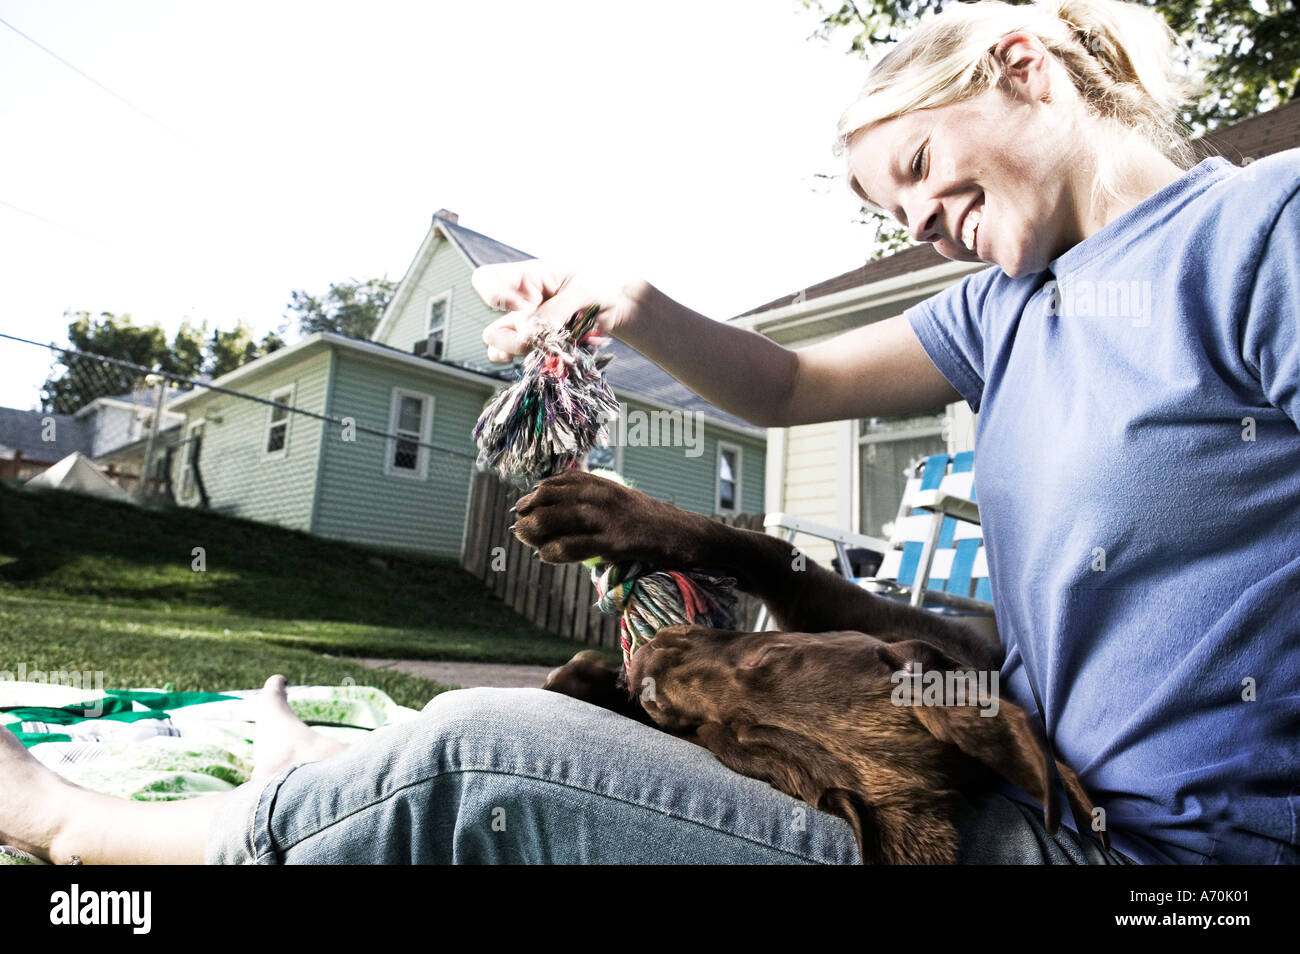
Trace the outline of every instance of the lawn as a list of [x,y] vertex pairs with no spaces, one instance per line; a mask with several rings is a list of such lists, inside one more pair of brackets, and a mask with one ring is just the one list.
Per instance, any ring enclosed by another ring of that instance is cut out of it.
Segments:
[[[28,492],[0,484],[0,670],[101,671],[108,688],[172,685],[176,690],[218,690],[258,686],[272,672],[283,672],[291,683],[339,684],[349,679],[383,689],[401,704],[419,706],[446,686],[398,673],[369,669],[348,658],[372,656],[553,665],[569,659],[579,646],[544,632],[510,610],[454,562],[392,556],[283,529],[188,509],[147,510],[61,491]],[[202,547],[205,569],[194,569],[194,548]]]

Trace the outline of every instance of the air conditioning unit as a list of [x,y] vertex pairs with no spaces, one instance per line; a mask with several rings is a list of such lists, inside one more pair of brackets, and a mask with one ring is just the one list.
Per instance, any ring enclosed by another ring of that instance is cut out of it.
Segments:
[[440,334],[415,342],[413,349],[413,353],[418,356],[422,356],[434,360],[442,359],[444,339]]

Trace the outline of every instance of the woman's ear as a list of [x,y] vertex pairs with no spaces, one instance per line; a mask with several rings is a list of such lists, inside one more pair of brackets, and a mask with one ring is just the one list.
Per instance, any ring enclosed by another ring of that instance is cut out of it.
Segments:
[[998,85],[1011,96],[1026,103],[1040,102],[1051,102],[1052,77],[1050,68],[1051,60],[1050,55],[1038,37],[1026,32],[1015,32],[1003,37],[993,49],[993,55],[1001,70]]

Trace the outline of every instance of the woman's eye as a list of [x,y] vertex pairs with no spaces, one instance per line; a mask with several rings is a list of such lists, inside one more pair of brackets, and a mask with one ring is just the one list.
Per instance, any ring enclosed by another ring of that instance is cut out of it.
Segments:
[[914,157],[912,168],[913,174],[918,177],[922,176],[923,159],[926,149],[923,145],[917,152]]

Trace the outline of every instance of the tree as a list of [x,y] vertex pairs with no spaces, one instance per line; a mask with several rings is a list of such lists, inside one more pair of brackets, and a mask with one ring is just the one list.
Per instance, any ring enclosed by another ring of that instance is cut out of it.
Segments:
[[[1134,0],[1157,10],[1186,44],[1189,53],[1183,67],[1204,80],[1204,89],[1181,117],[1194,134],[1200,134],[1289,102],[1300,85],[1300,2],[1290,0]],[[813,10],[822,18],[812,36],[828,42],[833,34],[849,34],[848,52],[862,57],[876,56],[879,45],[894,43],[925,15],[942,11],[944,0],[829,0],[796,0],[804,8]],[[874,259],[912,244],[907,232],[887,215],[864,208],[857,220],[875,229]],[[1029,0],[1006,0],[1016,5]],[[818,178],[838,178],[820,173]]]
[[[1205,90],[1182,117],[1195,133],[1205,132],[1290,102],[1300,85],[1300,4],[1295,0],[1134,0],[1159,12],[1188,47],[1190,59],[1184,64],[1196,75],[1205,77]],[[796,0],[802,7],[816,11],[823,18],[812,36],[828,41],[832,33],[850,33],[849,52],[865,58],[875,45],[895,42],[924,15],[942,11],[945,0],[865,0],[860,4],[852,0]],[[1029,0],[1006,0],[1015,5]]]
[[[86,311],[64,313],[72,318],[67,328],[70,347],[76,351],[101,355],[149,368],[157,368],[180,374],[195,374],[200,368],[201,354],[196,355],[192,346],[192,330],[187,323],[176,335],[176,353],[169,347],[164,331],[159,325],[139,326],[134,324],[129,314],[116,315],[110,312],[101,312],[95,319]],[[43,388],[42,403],[44,408],[58,413],[72,413],[99,397],[129,393],[144,383],[145,374],[122,366],[64,354],[57,362]]]
[[[100,313],[94,319],[87,311],[67,312],[69,348],[84,355],[98,355],[186,378],[196,378],[206,374],[217,376],[285,345],[276,335],[266,335],[260,344],[253,342],[251,331],[242,320],[232,332],[215,331],[209,337],[205,323],[196,326],[189,320],[184,321],[169,344],[161,325],[136,325],[129,314]],[[43,386],[42,407],[48,411],[71,414],[97,398],[130,393],[143,385],[148,373],[76,354],[61,355]]]
[[299,332],[304,336],[324,331],[361,339],[369,339],[398,284],[389,280],[382,278],[331,284],[328,292],[321,299],[300,290],[292,291],[285,317],[296,322]]
[[259,342],[254,341],[252,329],[241,319],[231,331],[214,330],[207,347],[208,362],[205,370],[211,377],[216,378],[228,373],[249,362],[284,347],[285,343],[275,334],[269,333]]

